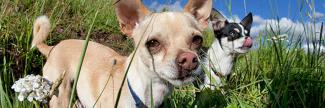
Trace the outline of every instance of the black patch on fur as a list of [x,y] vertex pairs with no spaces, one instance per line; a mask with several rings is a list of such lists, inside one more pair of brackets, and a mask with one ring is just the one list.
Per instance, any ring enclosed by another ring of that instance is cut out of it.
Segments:
[[[243,31],[245,35],[245,36],[249,36],[249,31],[251,31],[246,29],[247,31],[246,35],[245,33],[241,28],[239,24],[240,23],[229,23],[225,25],[225,27],[218,31],[214,31],[215,36],[219,41],[221,44],[220,40],[221,42],[221,38],[226,37],[228,38],[228,41],[233,41],[242,37],[245,37],[242,34]],[[239,30],[239,33],[234,30],[237,29]],[[245,27],[244,28],[245,30]]]
[[[249,33],[250,33],[250,29],[246,29],[246,27],[242,25],[247,32],[246,34],[242,29],[241,30],[240,23],[230,23],[226,22],[225,28],[224,26],[221,30],[215,31],[214,32],[215,36],[218,40],[220,45],[221,45],[221,47],[223,46],[221,42],[221,38],[226,37],[227,37],[228,41],[233,41],[242,37],[249,36],[250,36]],[[235,29],[238,29],[239,31],[240,32],[236,32]],[[243,32],[245,36],[242,35],[242,31]]]

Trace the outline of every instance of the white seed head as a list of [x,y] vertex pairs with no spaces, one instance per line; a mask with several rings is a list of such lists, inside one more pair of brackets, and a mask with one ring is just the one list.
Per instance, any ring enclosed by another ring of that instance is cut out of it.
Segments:
[[22,78],[15,82],[13,86],[10,88],[14,89],[14,91],[19,93],[18,99],[19,101],[23,101],[26,97],[27,99],[27,100],[31,102],[34,100],[42,102],[47,102],[47,100],[46,99],[49,94],[51,88],[51,84],[53,84],[48,80],[44,78],[43,78],[39,75],[28,75],[24,78]]

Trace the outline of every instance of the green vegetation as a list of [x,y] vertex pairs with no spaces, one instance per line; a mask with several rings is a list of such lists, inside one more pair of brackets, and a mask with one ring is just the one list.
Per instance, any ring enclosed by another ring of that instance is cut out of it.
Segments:
[[[184,87],[176,88],[170,97],[168,97],[164,103],[164,107],[178,107],[178,108],[199,106],[199,108],[214,107],[227,107],[231,108],[240,107],[325,107],[325,54],[318,51],[312,52],[310,51],[306,52],[301,48],[302,42],[298,41],[287,42],[285,41],[268,41],[271,37],[283,34],[286,34],[272,29],[265,34],[261,34],[255,39],[259,46],[247,54],[239,57],[235,66],[233,74],[228,78],[223,89],[225,93],[223,96],[220,89],[214,91],[208,90],[201,91],[190,85]],[[11,88],[14,81],[29,74],[41,74],[41,70],[46,59],[36,49],[30,49],[32,37],[32,25],[37,16],[46,15],[50,18],[52,25],[52,31],[47,41],[48,44],[53,45],[57,44],[60,40],[73,38],[80,39],[85,39],[87,34],[90,29],[91,41],[95,41],[111,47],[121,54],[127,55],[133,50],[134,46],[131,39],[127,38],[120,33],[112,2],[103,0],[21,0],[0,0],[0,108],[15,108],[36,107],[43,106],[39,103],[31,103],[27,101],[22,102],[18,101],[17,95]],[[308,37],[324,39],[321,35],[324,30],[313,30],[312,26]],[[207,31],[204,45],[208,46],[212,41],[213,37],[213,33]],[[325,44],[324,41],[315,42],[312,44]],[[232,5],[228,3],[229,11],[231,11]],[[93,19],[98,10],[96,20]],[[313,31],[320,31],[320,33],[313,33]],[[300,13],[305,16],[305,11]],[[306,14],[314,14],[311,12]]]

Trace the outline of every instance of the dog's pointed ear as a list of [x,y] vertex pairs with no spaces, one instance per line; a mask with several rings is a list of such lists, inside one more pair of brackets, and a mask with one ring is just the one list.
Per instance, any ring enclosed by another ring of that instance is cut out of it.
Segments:
[[189,0],[187,4],[185,5],[184,10],[186,12],[188,12],[192,14],[199,22],[204,28],[208,27],[208,20],[211,12],[212,6],[212,0]]
[[143,18],[151,12],[141,3],[141,0],[116,0],[115,6],[116,5],[115,9],[116,11],[116,15],[118,19],[120,27],[121,32],[125,34],[126,35],[131,37],[133,30],[138,22],[139,22],[139,20]]
[[227,20],[220,12],[213,8],[211,13],[210,18],[212,25],[214,31],[218,31],[222,29],[228,22]]
[[241,24],[246,28],[244,29],[250,29],[253,21],[253,18],[252,13],[250,13],[244,18],[243,19],[240,23]]

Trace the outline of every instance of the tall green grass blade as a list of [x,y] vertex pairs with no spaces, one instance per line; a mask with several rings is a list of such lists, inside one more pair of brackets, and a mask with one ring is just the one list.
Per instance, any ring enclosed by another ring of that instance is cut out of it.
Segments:
[[[139,48],[141,42],[142,42],[144,34],[146,33],[144,32],[147,32],[149,25],[147,25],[143,33],[140,34],[142,34],[140,39],[138,43],[137,43],[134,51],[131,57],[130,63],[128,65],[126,69],[126,71],[124,75],[124,79],[123,77],[122,83],[119,89],[115,105],[114,104],[114,108],[117,108],[118,106],[119,101],[121,94],[122,89],[126,79],[128,73],[131,65],[132,63],[138,48]],[[152,19],[151,18],[148,24],[151,24],[152,22],[155,18],[154,16]]]
[[92,108],[95,108],[95,106],[99,100],[103,93],[109,81],[109,79],[113,76],[110,75],[107,80],[103,88],[100,93],[100,94],[97,98],[95,102],[96,103],[94,103]]
[[[3,81],[2,76],[0,76],[0,95],[1,99],[0,100],[2,108],[3,108],[7,107],[12,108],[12,104],[9,98],[9,96],[6,92],[4,87],[2,86],[6,84],[3,84],[4,79]],[[5,73],[7,73],[8,69],[7,71],[6,65],[7,67],[7,62],[5,61],[7,61],[4,55],[3,60],[3,68],[4,66],[3,71]]]
[[152,85],[152,81],[151,79],[150,86],[150,102],[151,100],[150,106],[151,104],[150,108],[154,108],[154,103],[153,92],[152,88],[153,90]]
[[320,50],[322,43],[322,39],[323,35],[322,37],[323,31],[323,23],[322,21],[320,30],[319,35],[318,48],[317,53],[317,57],[319,57],[321,53],[321,48]]
[[127,75],[127,74],[129,71],[131,65],[134,57],[139,46],[142,39],[140,39],[139,43],[138,43],[136,48],[135,49],[134,53],[132,55],[130,62],[127,67],[126,70],[124,77],[122,81],[122,83],[119,89],[116,101],[114,107],[115,108],[119,107],[118,106],[119,101],[121,94],[122,89],[126,79]]
[[91,25],[87,34],[86,40],[84,42],[83,49],[80,57],[80,61],[78,65],[76,74],[74,84],[73,82],[73,87],[72,89],[70,98],[69,103],[69,108],[72,108],[73,104],[73,100],[76,94],[75,95],[78,80],[79,78],[80,73],[84,58],[87,50],[88,44],[90,38],[90,34],[93,27],[94,22],[95,22],[98,12],[99,11],[96,11],[93,21]]

